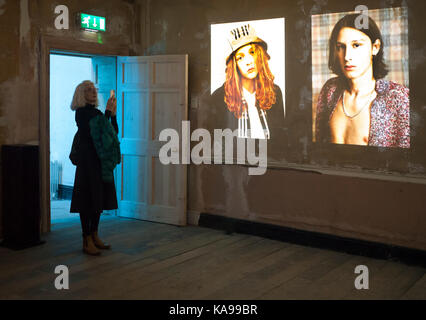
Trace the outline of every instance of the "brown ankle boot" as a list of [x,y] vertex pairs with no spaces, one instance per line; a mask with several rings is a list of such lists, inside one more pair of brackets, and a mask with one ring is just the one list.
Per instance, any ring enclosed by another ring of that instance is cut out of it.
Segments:
[[92,238],[95,246],[99,249],[111,249],[111,245],[104,243],[98,236],[98,232],[93,232],[92,234]]
[[96,246],[95,246],[91,236],[83,236],[83,252],[90,255],[98,255],[101,253]]

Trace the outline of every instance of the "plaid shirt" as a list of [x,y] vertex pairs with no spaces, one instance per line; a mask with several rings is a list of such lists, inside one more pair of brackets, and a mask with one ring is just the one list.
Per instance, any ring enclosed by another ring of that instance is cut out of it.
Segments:
[[[407,87],[409,86],[409,77],[408,22],[408,11],[406,7],[401,7],[397,8],[388,8],[369,10],[368,14],[377,24],[381,31],[384,44],[384,54],[385,62],[388,67],[389,72],[385,79],[389,80],[402,84]],[[312,16],[312,97],[313,132],[315,132],[316,121],[315,117],[316,113],[316,107],[319,93],[323,84],[329,79],[335,76],[328,67],[328,43],[331,32],[337,22],[346,15],[355,12],[341,12],[339,13],[334,13],[315,15]]]
[[[370,127],[369,132],[368,145],[373,146],[410,148],[410,132],[409,89],[404,86],[388,80],[380,79],[376,81],[376,89],[377,95],[372,104],[370,110]],[[316,119],[317,122],[315,135],[318,142],[330,142],[330,131],[329,122],[338,103],[342,96],[344,89],[343,83],[339,78],[335,77],[326,82],[321,91],[318,100]]]

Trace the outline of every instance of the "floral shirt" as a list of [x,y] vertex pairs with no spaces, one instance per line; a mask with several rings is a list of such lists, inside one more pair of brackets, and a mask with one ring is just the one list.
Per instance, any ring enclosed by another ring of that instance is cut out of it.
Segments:
[[[410,148],[410,123],[409,100],[409,89],[404,86],[388,80],[380,79],[376,81],[376,89],[377,95],[372,104],[370,110],[370,125],[368,141],[368,146],[393,147]],[[317,142],[330,142],[330,128],[329,123],[336,106],[341,98],[344,90],[343,84],[337,76],[327,81],[321,90],[318,100],[316,115],[316,119],[315,134]]]

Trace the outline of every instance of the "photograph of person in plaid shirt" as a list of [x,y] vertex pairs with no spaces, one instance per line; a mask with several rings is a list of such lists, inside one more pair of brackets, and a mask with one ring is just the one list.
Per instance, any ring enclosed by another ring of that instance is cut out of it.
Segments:
[[374,20],[368,15],[368,28],[359,28],[359,14],[347,14],[334,25],[328,43],[329,54],[328,61],[328,67],[337,77],[329,78],[322,87],[316,101],[314,120],[314,141],[342,144],[410,148],[410,126],[409,89],[404,85],[390,80],[384,79],[389,72],[384,60],[384,43],[381,31]]

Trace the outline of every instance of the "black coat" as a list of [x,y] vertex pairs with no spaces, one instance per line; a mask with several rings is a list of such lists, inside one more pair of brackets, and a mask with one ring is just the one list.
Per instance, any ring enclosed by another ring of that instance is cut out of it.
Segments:
[[[221,87],[214,91],[210,98],[207,99],[202,111],[204,119],[203,123],[201,126],[211,132],[213,138],[213,129],[223,129],[228,128],[233,131],[238,128],[238,120],[231,111],[230,112],[224,100],[225,95],[224,86],[223,84]],[[268,155],[277,155],[283,148],[283,143],[285,143],[284,120],[283,98],[281,90],[278,85],[274,85],[274,90],[276,94],[276,103],[268,110],[266,110],[266,117],[270,133],[270,139],[268,139]]]
[[[75,118],[78,128],[75,148],[76,170],[70,212],[85,212],[90,211],[101,212],[104,210],[112,210],[118,208],[116,195],[116,191],[114,182],[110,183],[103,182],[101,168],[101,163],[92,140],[89,123],[90,119],[103,113],[92,105],[86,105],[85,107],[77,108]],[[111,112],[107,110],[105,115],[109,121],[109,118],[118,135],[118,127],[116,117],[111,117]]]

